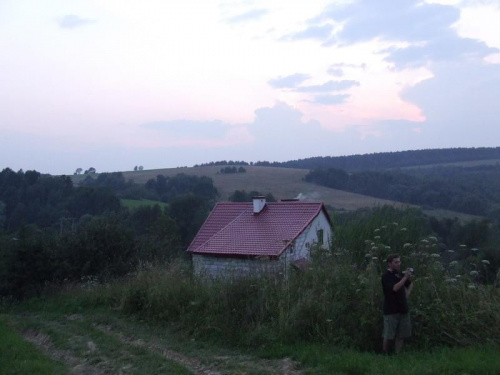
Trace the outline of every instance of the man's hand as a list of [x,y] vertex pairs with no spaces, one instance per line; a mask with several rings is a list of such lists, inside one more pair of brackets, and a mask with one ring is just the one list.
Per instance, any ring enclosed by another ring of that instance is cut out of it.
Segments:
[[412,273],[408,268],[404,273],[404,277],[407,279],[409,279],[412,274]]

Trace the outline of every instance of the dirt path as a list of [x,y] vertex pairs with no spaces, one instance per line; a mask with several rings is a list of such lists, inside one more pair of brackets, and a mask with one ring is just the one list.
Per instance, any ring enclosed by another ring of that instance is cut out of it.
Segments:
[[189,374],[201,375],[255,374],[302,375],[297,363],[288,358],[275,360],[268,360],[218,348],[206,347],[200,349],[198,344],[185,339],[178,339],[144,323],[135,323],[117,316],[93,314],[74,314],[70,315],[48,314],[25,314],[13,317],[13,325],[23,336],[26,340],[31,342],[53,359],[64,363],[70,374],[88,374],[92,375],[109,374]]

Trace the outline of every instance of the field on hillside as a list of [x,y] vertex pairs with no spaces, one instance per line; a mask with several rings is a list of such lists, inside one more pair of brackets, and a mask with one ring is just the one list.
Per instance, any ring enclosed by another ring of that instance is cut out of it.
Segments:
[[[296,198],[300,196],[301,199],[321,201],[337,210],[345,210],[349,211],[367,207],[390,205],[398,207],[408,207],[412,205],[329,188],[306,182],[302,180],[309,170],[273,167],[245,166],[247,173],[223,174],[219,173],[221,166],[207,166],[208,167],[173,168],[137,171],[130,171],[122,172],[126,180],[131,179],[137,183],[145,183],[158,175],[173,176],[180,173],[199,176],[207,176],[213,179],[214,183],[220,195],[219,200],[224,201],[236,190],[257,191],[264,194],[271,193],[278,199]],[[457,217],[461,220],[465,221],[482,218],[479,217],[440,209],[423,210],[428,214],[440,218],[450,218]],[[77,183],[86,177],[81,175],[73,177],[73,181]]]
[[[423,165],[404,167],[398,169],[417,169],[421,168],[444,167],[473,167],[485,165],[493,165],[500,164],[500,159],[489,159],[487,160],[477,160],[460,162],[444,163],[440,163]],[[394,167],[390,169],[395,169]]]

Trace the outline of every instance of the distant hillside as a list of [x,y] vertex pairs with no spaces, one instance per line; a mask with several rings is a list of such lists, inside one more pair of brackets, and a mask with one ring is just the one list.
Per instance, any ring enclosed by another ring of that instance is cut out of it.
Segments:
[[289,168],[309,169],[326,168],[335,168],[350,171],[375,170],[444,164],[451,163],[455,164],[464,162],[483,161],[492,164],[496,162],[500,163],[500,147],[494,148],[460,148],[438,149],[417,150],[394,152],[390,152],[332,157],[333,156],[318,157],[314,157],[283,162],[258,162],[253,165],[260,166],[271,166]]
[[[235,190],[258,191],[264,194],[271,193],[278,199],[294,198],[298,197],[309,200],[319,200],[336,209],[345,210],[355,210],[360,208],[386,205],[391,205],[399,207],[406,207],[411,205],[398,202],[335,189],[306,182],[302,179],[307,175],[308,170],[304,169],[280,168],[276,167],[246,166],[246,173],[226,174],[220,174],[220,166],[208,166],[176,168],[122,172],[126,180],[132,179],[136,183],[144,184],[159,175],[169,176],[171,177],[181,173],[188,175],[205,176],[212,178],[219,193],[219,200],[226,201]],[[452,218],[457,217],[462,220],[478,219],[477,216],[463,214],[451,211],[433,209],[424,211],[430,215],[441,218],[446,217]],[[83,180],[85,175],[73,176],[73,180],[76,184]]]

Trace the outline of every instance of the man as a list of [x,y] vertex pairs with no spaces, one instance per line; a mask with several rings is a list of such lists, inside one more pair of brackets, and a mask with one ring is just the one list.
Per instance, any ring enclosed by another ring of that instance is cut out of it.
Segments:
[[412,272],[411,270],[406,270],[403,275],[400,271],[401,265],[401,260],[399,254],[390,254],[387,259],[388,270],[383,273],[382,280],[382,284],[384,295],[384,306],[383,310],[384,318],[383,345],[383,350],[385,354],[389,353],[391,340],[395,340],[395,352],[399,353],[403,347],[404,339],[411,337],[411,325],[407,300],[413,287],[413,284],[410,279]]

